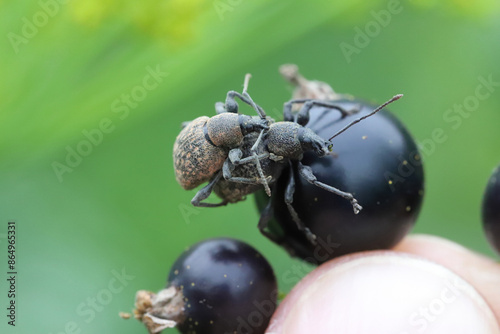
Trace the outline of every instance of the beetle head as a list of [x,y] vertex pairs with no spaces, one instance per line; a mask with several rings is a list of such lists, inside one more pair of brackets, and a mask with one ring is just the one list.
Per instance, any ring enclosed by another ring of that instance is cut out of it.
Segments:
[[240,127],[242,131],[243,135],[254,132],[259,132],[262,130],[268,130],[269,128],[269,120],[267,119],[263,119],[259,117],[253,117],[245,115],[240,115]]
[[312,151],[316,153],[320,158],[332,152],[333,144],[329,141],[325,140],[319,136],[312,130],[308,128],[303,128],[303,132],[300,140],[303,151]]

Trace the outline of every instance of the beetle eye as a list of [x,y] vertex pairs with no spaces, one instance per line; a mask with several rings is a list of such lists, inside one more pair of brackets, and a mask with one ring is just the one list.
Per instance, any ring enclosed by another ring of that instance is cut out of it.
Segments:
[[333,146],[333,144],[329,144],[328,146],[328,150],[331,152],[332,152]]

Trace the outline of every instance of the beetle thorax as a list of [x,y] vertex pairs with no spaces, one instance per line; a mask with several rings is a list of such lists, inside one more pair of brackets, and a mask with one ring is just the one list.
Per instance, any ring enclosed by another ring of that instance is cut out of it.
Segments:
[[278,156],[293,159],[299,159],[302,157],[303,151],[300,141],[301,132],[305,129],[299,124],[292,122],[282,121],[284,122],[278,122],[271,124],[270,128],[267,135],[269,152],[273,153]]

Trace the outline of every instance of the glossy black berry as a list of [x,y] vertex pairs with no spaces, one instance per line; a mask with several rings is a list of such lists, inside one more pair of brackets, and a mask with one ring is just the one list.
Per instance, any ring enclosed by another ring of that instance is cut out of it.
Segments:
[[186,321],[178,326],[182,333],[264,333],[270,318],[276,306],[277,290],[276,280],[272,269],[264,257],[257,250],[242,242],[231,239],[212,239],[200,243],[194,246],[182,255],[173,265],[168,278],[169,284],[181,288],[185,299]]
[[500,165],[493,172],[488,182],[483,199],[482,208],[482,218],[484,230],[487,238],[490,243],[495,250],[500,254]]
[[150,332],[156,332],[166,328],[177,327],[182,334],[238,334],[249,333],[260,334],[264,332],[276,307],[277,297],[277,284],[272,268],[264,257],[256,250],[245,243],[230,238],[219,238],[203,241],[193,246],[181,255],[171,268],[166,288],[157,293],[141,290],[136,294],[136,317],[144,323]]
[[[416,220],[422,203],[424,187],[424,176],[421,158],[415,142],[405,128],[392,114],[384,110],[353,126],[333,140],[333,154],[322,158],[310,153],[305,153],[301,163],[311,167],[318,180],[324,183],[353,194],[363,208],[359,214],[354,214],[351,204],[344,198],[326,191],[305,181],[294,166],[296,185],[293,201],[293,206],[304,223],[318,238],[316,247],[312,245],[297,228],[290,215],[284,200],[285,189],[289,181],[289,173],[283,173],[276,185],[272,199],[275,219],[270,225],[270,231],[275,237],[277,243],[285,247],[291,254],[315,263],[321,263],[338,256],[359,251],[391,248],[409,232]],[[336,110],[316,106],[310,113],[311,117],[308,126],[326,140],[354,119],[367,114],[377,107],[362,101],[345,99],[337,101],[342,108],[350,111],[360,104],[361,112],[342,118]],[[268,201],[262,193],[257,195],[258,206],[261,211]]]

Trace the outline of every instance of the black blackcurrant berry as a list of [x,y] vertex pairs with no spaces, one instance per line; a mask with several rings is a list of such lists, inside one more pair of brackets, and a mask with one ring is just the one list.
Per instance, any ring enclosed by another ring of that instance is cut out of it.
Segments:
[[483,198],[482,213],[482,218],[484,230],[487,238],[490,243],[495,250],[500,254],[500,166],[495,169],[490,178]]
[[[352,206],[346,199],[326,191],[305,181],[294,167],[296,185],[293,200],[293,206],[304,223],[318,238],[317,245],[313,246],[298,229],[291,217],[284,200],[286,187],[289,181],[289,173],[284,173],[279,179],[272,198],[275,220],[270,225],[270,231],[275,237],[276,241],[294,255],[316,263],[321,263],[338,256],[358,251],[391,248],[409,232],[417,218],[423,200],[424,176],[422,162],[416,144],[406,129],[392,114],[384,110],[353,126],[333,140],[333,154],[322,158],[310,153],[305,153],[301,163],[311,167],[318,180],[324,183],[353,194],[363,208],[359,214],[354,214]],[[308,126],[326,140],[351,121],[372,111],[376,106],[358,100],[340,99],[336,103],[346,110],[352,110],[360,105],[361,111],[342,119],[338,111],[321,107],[314,107],[310,113],[311,117]],[[265,194],[257,194],[257,201],[261,211],[267,202]]]
[[193,246],[178,258],[172,267],[168,277],[167,288],[156,294],[140,291],[136,297],[136,312],[151,332],[176,325],[181,333],[190,334],[252,333],[257,334],[264,332],[276,307],[277,297],[277,283],[272,269],[267,261],[257,250],[242,242],[226,238],[205,240]]

